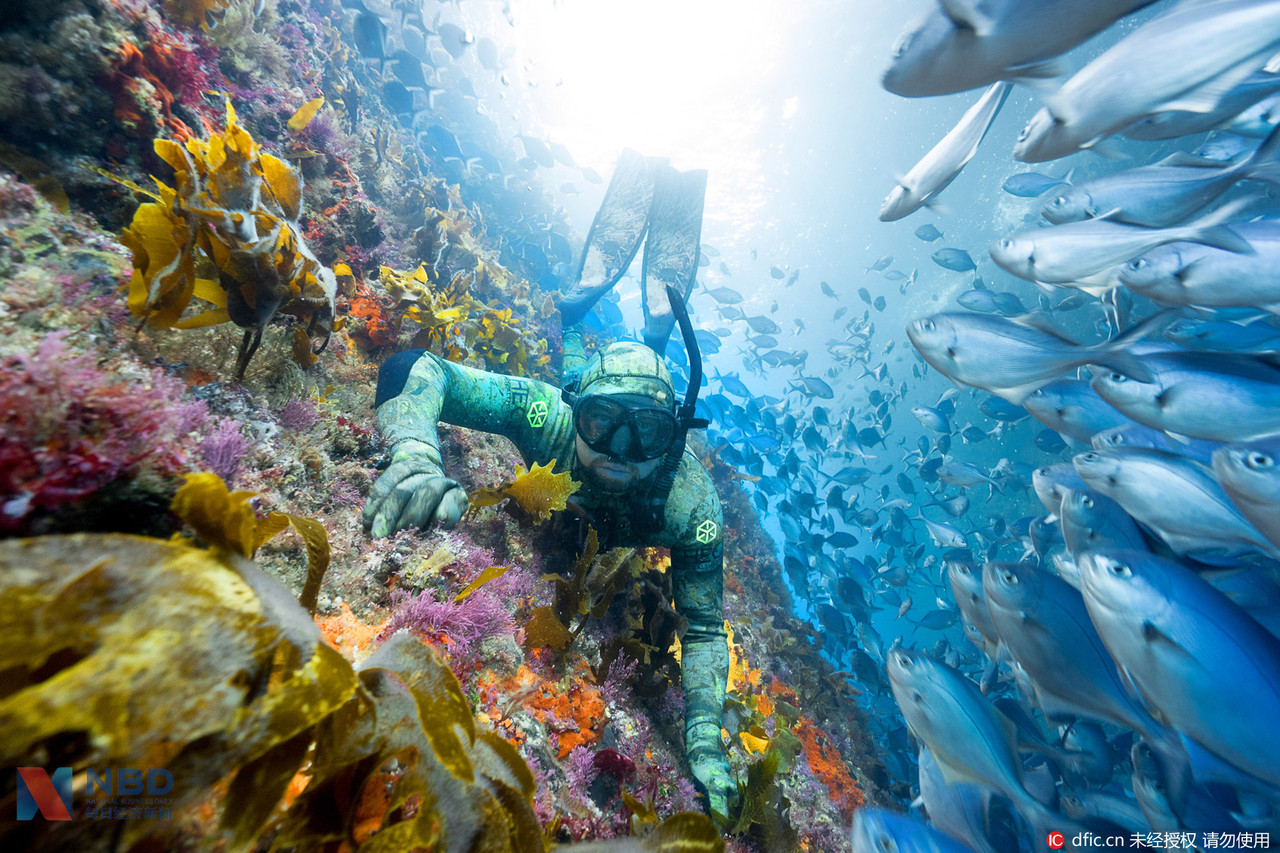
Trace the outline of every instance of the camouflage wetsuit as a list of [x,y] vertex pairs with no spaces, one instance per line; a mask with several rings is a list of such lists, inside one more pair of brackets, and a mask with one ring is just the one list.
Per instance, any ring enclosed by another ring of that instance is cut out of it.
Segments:
[[723,576],[722,513],[716,489],[696,456],[686,449],[665,507],[665,525],[659,533],[646,535],[632,529],[633,501],[643,500],[649,481],[619,495],[593,488],[590,476],[582,469],[576,449],[572,410],[558,388],[532,379],[495,374],[459,365],[426,352],[414,362],[399,393],[381,403],[377,411],[379,427],[391,447],[393,462],[411,460],[415,467],[445,476],[436,425],[439,421],[509,437],[518,449],[526,465],[555,463],[554,472],[566,472],[583,485],[574,497],[591,518],[604,547],[656,546],[669,548],[676,610],[689,621],[682,643],[682,682],[686,697],[686,748],[689,761],[694,767],[724,764],[720,740],[723,701],[729,663],[722,605]]

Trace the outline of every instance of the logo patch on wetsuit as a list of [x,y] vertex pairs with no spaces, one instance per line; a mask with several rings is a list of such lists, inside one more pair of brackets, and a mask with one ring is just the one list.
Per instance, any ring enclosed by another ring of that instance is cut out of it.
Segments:
[[696,537],[698,542],[704,544],[712,542],[716,537],[717,531],[717,527],[716,523],[710,520],[706,520],[699,525],[696,529]]
[[540,428],[544,426],[548,416],[548,404],[544,401],[535,401],[531,403],[527,412],[527,418],[531,427],[536,428]]

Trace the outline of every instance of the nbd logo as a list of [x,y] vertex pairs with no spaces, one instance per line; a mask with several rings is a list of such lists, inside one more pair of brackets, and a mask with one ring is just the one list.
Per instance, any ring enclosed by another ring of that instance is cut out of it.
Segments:
[[[18,772],[17,801],[17,820],[32,820],[38,811],[47,820],[71,820],[73,771],[71,767],[55,768],[51,775],[44,767],[19,767]],[[169,771],[162,769],[117,768],[102,771],[86,770],[86,797],[103,799],[147,796],[159,797],[168,793],[173,788],[173,778]]]
[[51,776],[43,767],[19,767],[18,772],[17,799],[17,820],[31,820],[38,810],[46,820],[71,820],[72,769],[68,767],[56,768]]
[[[144,771],[136,768],[121,768],[114,771],[109,769],[100,774],[93,770],[88,770],[86,795],[90,797],[137,796],[144,794]],[[147,769],[145,773],[145,795],[150,796],[160,796],[168,793],[173,787],[173,776],[165,769]],[[113,772],[115,780],[115,789],[112,788]],[[163,786],[157,783],[157,779],[163,781]]]

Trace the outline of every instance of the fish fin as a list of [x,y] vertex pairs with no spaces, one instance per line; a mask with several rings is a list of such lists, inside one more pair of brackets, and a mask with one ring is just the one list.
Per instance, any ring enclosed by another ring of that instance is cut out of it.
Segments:
[[1195,661],[1195,656],[1189,652],[1180,644],[1149,620],[1143,620],[1141,627],[1143,640],[1149,645],[1159,645],[1176,651],[1190,660]]
[[942,13],[958,28],[971,30],[979,37],[989,36],[994,30],[995,22],[991,17],[979,8],[979,4],[973,0],[938,0]]
[[1043,99],[1050,97],[1060,89],[1062,79],[1072,71],[1070,64],[1060,58],[1037,63],[1030,63],[1005,69],[1005,79],[1030,90]]
[[1188,237],[1189,241],[1221,249],[1238,254],[1252,255],[1256,253],[1251,244],[1237,233],[1227,226],[1214,226],[1198,230],[1195,235]]
[[1273,798],[1280,797],[1280,791],[1265,781],[1251,775],[1211,753],[1183,734],[1178,733],[1191,770],[1191,774],[1198,782],[1218,782],[1229,786],[1253,791]]
[[1264,141],[1244,165],[1244,174],[1249,178],[1260,180],[1276,185],[1280,185],[1280,126],[1271,131]]
[[1233,89],[1256,71],[1256,65],[1249,61],[1244,61],[1203,85],[1198,87],[1187,93],[1180,99],[1161,105],[1159,113],[1183,111],[1202,114],[1212,112]]
[[[1158,165],[1176,167],[1214,169],[1222,170],[1225,162],[1196,156],[1187,152],[1176,152],[1158,162]],[[1230,164],[1225,164],[1229,168]]]
[[1076,346],[1080,345],[1079,341],[1072,338],[1054,321],[1052,315],[1045,311],[1039,309],[1008,319],[1012,322],[1050,335],[1066,343]]
[[924,206],[936,213],[943,216],[948,216],[954,211],[949,207],[934,201],[932,198],[925,201]]
[[1126,151],[1118,140],[1113,137],[1108,136],[1095,138],[1081,146],[1109,160],[1132,160],[1131,155]]

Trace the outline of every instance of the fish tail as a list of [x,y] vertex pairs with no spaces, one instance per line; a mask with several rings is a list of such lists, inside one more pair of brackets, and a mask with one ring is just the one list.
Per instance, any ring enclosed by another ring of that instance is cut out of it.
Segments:
[[1280,126],[1273,129],[1256,151],[1250,158],[1242,171],[1245,177],[1264,181],[1276,185],[1280,185]]
[[1254,198],[1246,197],[1232,201],[1200,218],[1186,227],[1186,235],[1183,239],[1240,254],[1256,254],[1250,243],[1224,224],[1239,215],[1253,204]]

